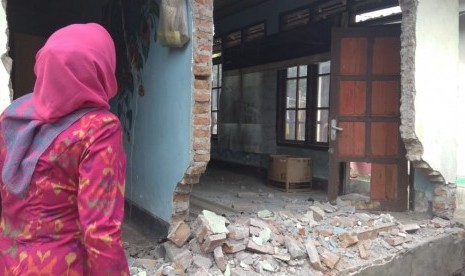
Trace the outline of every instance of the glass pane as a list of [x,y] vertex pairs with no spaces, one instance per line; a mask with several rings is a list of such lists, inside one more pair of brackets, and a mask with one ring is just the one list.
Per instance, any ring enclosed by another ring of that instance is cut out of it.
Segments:
[[307,65],[302,65],[304,66],[299,66],[299,75],[300,77],[307,76]]
[[326,61],[326,62],[319,63],[319,74],[329,74],[330,72],[330,61]]
[[305,129],[306,115],[306,111],[298,111],[298,115],[297,134],[297,140],[301,141],[305,141]]
[[218,64],[218,79],[219,77],[218,86],[220,86],[221,88],[222,84],[222,64]]
[[298,100],[299,98],[298,107],[300,108],[304,108],[306,107],[307,91],[307,80],[305,79],[300,79],[299,82],[299,91]]
[[212,87],[217,87],[218,77],[218,65],[213,65],[212,72],[213,70],[212,74],[213,72],[212,79]]
[[316,134],[316,142],[328,142],[328,123],[329,111],[327,110],[321,110],[317,111],[317,118],[315,134]]
[[296,80],[287,80],[287,85],[286,89],[287,93],[286,102],[286,107],[291,108],[296,107]]
[[212,112],[212,127],[211,131],[212,135],[216,135],[218,134],[217,123],[217,114],[218,116],[217,112]]
[[212,89],[211,100],[212,107],[212,111],[214,111],[218,110],[218,89]]
[[293,110],[289,110],[287,111],[286,112],[285,134],[285,139],[288,140],[295,140],[295,118],[296,112]]
[[324,76],[320,76],[318,79],[318,106],[316,107],[329,107],[329,91],[330,81],[330,77],[331,76],[328,75]]
[[292,68],[288,68],[287,71],[287,76],[288,78],[292,78],[297,77],[297,67],[290,67]]

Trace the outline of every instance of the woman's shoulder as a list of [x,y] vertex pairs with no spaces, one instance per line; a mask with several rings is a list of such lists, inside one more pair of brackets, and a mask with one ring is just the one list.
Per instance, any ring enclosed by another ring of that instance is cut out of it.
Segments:
[[92,110],[87,113],[80,118],[77,125],[79,129],[83,130],[87,130],[101,131],[107,129],[120,129],[121,127],[120,121],[116,115],[107,110]]

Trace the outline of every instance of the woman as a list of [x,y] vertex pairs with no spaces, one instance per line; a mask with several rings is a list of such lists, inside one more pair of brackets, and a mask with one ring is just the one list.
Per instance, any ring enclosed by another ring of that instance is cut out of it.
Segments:
[[109,99],[116,95],[117,88],[115,73],[115,51],[113,41],[104,28],[96,24],[76,24],[60,29],[50,37],[43,48],[37,53],[35,68],[36,80],[33,93],[14,101],[5,111],[0,119],[0,167],[2,173],[0,183],[2,203],[0,230],[0,275],[130,275],[121,240],[121,225],[124,213],[125,155],[122,145],[122,131],[118,118],[109,112]]

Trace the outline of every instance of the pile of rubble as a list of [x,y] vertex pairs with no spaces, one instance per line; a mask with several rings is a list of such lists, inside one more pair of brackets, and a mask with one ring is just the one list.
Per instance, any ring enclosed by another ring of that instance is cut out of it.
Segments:
[[149,275],[223,275],[227,276],[256,275],[325,275],[350,274],[360,268],[381,259],[409,250],[426,238],[443,234],[464,235],[465,231],[460,228],[454,228],[450,221],[439,218],[425,220],[420,223],[402,224],[389,214],[379,214],[357,213],[349,202],[338,200],[338,205],[322,204],[317,202],[300,210],[292,212],[288,210],[273,212],[265,210],[258,212],[255,216],[227,218],[205,210],[190,224],[182,222],[172,225],[166,242],[161,245],[159,249],[164,251],[164,258],[156,259],[130,259],[131,274],[140,276]]

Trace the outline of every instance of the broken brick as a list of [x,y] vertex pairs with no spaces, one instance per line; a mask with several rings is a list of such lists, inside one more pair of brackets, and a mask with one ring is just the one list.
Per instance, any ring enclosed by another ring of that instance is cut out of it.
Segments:
[[250,251],[264,254],[268,254],[270,255],[274,254],[274,248],[271,244],[267,243],[263,245],[259,245],[252,241],[252,239],[250,239],[247,244],[247,245],[246,249]]
[[203,243],[207,235],[211,234],[211,232],[210,227],[207,220],[203,215],[199,215],[196,219],[192,225],[192,230],[195,236],[196,236],[200,243]]
[[287,236],[285,236],[285,244],[292,258],[295,259],[303,258],[306,254],[305,250],[300,242],[296,240],[291,237]]
[[310,206],[309,209],[313,212],[313,216],[316,221],[318,222],[324,219],[325,214],[323,210],[320,207],[316,206]]
[[208,270],[213,264],[211,259],[203,256],[201,255],[197,255],[193,256],[193,264],[200,268],[204,268]]
[[249,221],[250,226],[258,227],[259,228],[264,229],[268,227],[268,224],[265,222],[259,219],[253,218],[252,217]]
[[363,243],[359,243],[358,246],[360,258],[365,259],[369,258],[368,257],[368,254],[367,249]]
[[381,232],[385,232],[390,230],[397,226],[396,225],[395,223],[384,223],[372,228],[355,230],[358,239],[361,240],[375,239],[378,235]]
[[221,234],[210,235],[206,237],[205,241],[201,244],[201,248],[202,252],[207,253],[211,253],[217,247],[222,245],[226,240],[226,235],[225,233],[221,233]]
[[191,235],[191,231],[189,225],[184,222],[180,221],[172,226],[167,237],[167,238],[179,247],[182,247],[186,242],[190,236]]
[[166,251],[166,255],[167,259],[174,263],[176,263],[183,267],[183,269],[187,269],[191,264],[193,259],[192,252],[186,248],[179,248],[171,242],[170,241],[163,244]]
[[238,241],[234,240],[226,240],[222,246],[224,252],[230,254],[236,253],[242,251],[246,249],[246,246],[247,240],[242,240]]
[[241,240],[245,239],[249,237],[250,233],[249,227],[244,226],[237,224],[232,224],[227,227],[227,228],[229,231],[228,235],[226,236],[230,239],[237,240]]
[[388,238],[384,240],[390,245],[394,247],[394,246],[401,245],[403,242],[404,244],[405,239],[402,237],[390,237],[392,238]]
[[340,257],[337,254],[333,253],[328,250],[324,249],[321,255],[321,259],[324,264],[331,269],[332,269],[336,266],[339,261]]
[[346,232],[341,234],[338,236],[339,242],[340,240],[339,245],[340,247],[345,248],[349,247],[359,242],[357,235],[353,233],[350,233]]
[[220,270],[223,272],[225,271],[226,267],[226,260],[223,253],[222,247],[218,247],[214,249],[213,253],[215,262]]
[[321,228],[317,230],[318,234],[324,237],[329,237],[334,235],[332,234],[334,234],[332,229],[328,228]]
[[323,268],[319,257],[318,252],[312,240],[308,240],[305,246],[306,248],[306,250],[310,260],[310,262],[313,268],[321,271]]

